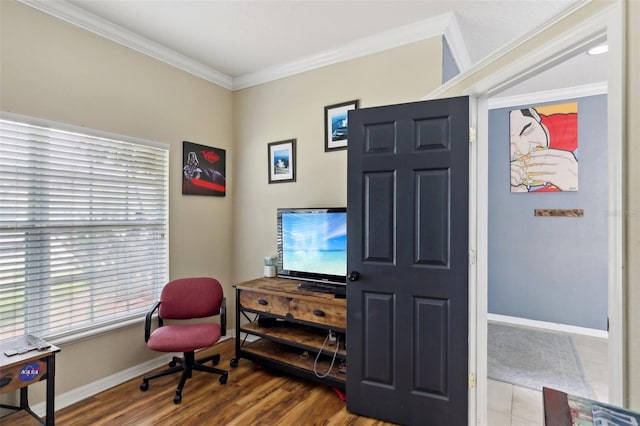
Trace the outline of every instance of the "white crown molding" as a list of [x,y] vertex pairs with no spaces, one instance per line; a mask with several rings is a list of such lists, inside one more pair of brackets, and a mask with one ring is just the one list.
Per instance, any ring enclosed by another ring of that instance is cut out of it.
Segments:
[[165,63],[204,79],[227,89],[232,89],[233,84],[231,77],[145,38],[73,5],[65,1],[27,0],[18,0],[19,2],[86,30],[101,36]]
[[301,58],[291,62],[267,68],[259,71],[234,78],[233,83],[233,90],[242,89],[265,83],[322,67],[364,56],[443,34],[452,21],[450,12],[430,19],[424,20],[387,31],[349,43],[338,49],[327,51],[322,53]]
[[465,43],[455,14],[451,13],[449,22],[445,29],[444,34],[450,49],[452,55],[459,69],[460,73],[462,73],[471,67],[472,62]]
[[455,15],[449,13],[384,32],[373,36],[363,38],[340,48],[309,56],[234,78],[200,63],[126,29],[88,12],[63,0],[56,1],[38,0],[16,0],[21,3],[132,49],[230,90],[237,90],[265,83],[322,67],[386,50],[440,35],[446,35],[454,59],[462,71],[470,65],[469,56],[460,33]]
[[608,93],[608,87],[607,82],[596,83],[580,86],[530,93],[502,97],[492,98],[488,99],[488,109],[494,109],[524,105],[531,104],[537,104],[547,102],[560,101],[577,98],[606,94]]

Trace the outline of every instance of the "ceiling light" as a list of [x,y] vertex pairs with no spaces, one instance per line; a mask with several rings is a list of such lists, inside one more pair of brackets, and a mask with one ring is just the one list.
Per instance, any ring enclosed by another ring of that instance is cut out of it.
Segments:
[[587,53],[590,55],[597,55],[601,54],[609,52],[608,51],[608,46],[607,44],[603,44],[589,49]]

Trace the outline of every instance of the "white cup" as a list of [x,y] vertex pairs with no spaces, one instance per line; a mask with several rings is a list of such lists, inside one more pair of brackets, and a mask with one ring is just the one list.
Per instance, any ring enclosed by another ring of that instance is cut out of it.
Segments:
[[264,266],[264,277],[275,277],[276,275],[276,267],[274,266]]

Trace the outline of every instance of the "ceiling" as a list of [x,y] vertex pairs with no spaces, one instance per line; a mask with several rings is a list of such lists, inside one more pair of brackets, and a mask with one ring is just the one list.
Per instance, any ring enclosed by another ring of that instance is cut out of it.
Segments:
[[276,0],[232,1],[210,0],[18,0],[231,89],[246,87],[299,72],[430,37],[445,34],[460,68],[465,69],[494,52],[534,31],[556,17],[582,4],[585,0],[423,0],[419,1],[399,0],[298,0],[280,1]]

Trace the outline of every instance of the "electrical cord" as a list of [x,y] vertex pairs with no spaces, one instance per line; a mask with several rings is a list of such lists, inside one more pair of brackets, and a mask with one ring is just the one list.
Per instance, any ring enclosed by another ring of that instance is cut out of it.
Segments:
[[328,333],[314,361],[314,374],[319,378],[324,378],[328,376],[332,370],[336,359],[339,348],[340,341],[339,336],[336,336],[336,347],[332,359],[331,363],[326,373],[320,374],[317,370],[317,365],[321,354],[327,342],[331,336],[331,332]]

